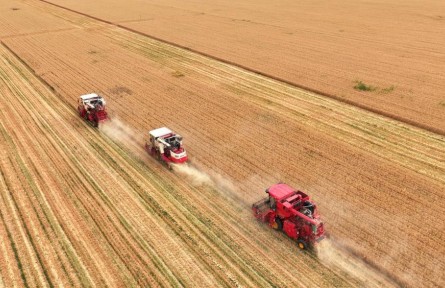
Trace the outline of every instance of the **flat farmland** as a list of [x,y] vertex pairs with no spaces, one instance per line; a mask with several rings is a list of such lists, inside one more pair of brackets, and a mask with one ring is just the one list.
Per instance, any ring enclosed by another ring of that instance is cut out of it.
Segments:
[[[207,180],[207,186],[187,180],[170,172],[145,155],[138,140],[127,139],[124,145],[114,142],[120,130],[125,128],[120,140],[129,136],[129,128],[119,124],[107,127],[100,133],[79,120],[76,111],[64,103],[8,50],[2,46],[0,50],[1,93],[1,198],[1,243],[0,282],[4,287],[21,286],[161,286],[309,286],[358,286],[366,280],[361,274],[357,276],[322,264],[311,254],[303,253],[298,257],[287,257],[288,253],[298,254],[296,245],[280,234],[271,238],[271,231],[252,220],[244,204],[226,197]],[[392,284],[377,273],[365,272],[379,283]],[[291,268],[283,270],[281,264]]]
[[[365,1],[345,0],[340,2],[324,1],[303,1],[283,0],[271,2],[266,0],[231,1],[227,0],[211,1],[152,0],[148,1],[128,0],[95,1],[49,0],[47,1],[136,30],[146,34],[290,82],[296,85],[320,92],[334,98],[443,134],[445,133],[445,98],[443,94],[445,79],[445,50],[444,41],[445,2],[432,0],[384,1],[379,0]],[[374,91],[365,92],[354,89],[359,80]]]
[[[3,284],[25,283],[44,285],[53,283],[110,285],[227,286],[343,286],[419,286],[439,287],[444,285],[444,245],[445,141],[443,136],[348,105],[192,52],[38,1],[11,1],[9,5],[20,7],[2,18],[1,110],[2,146],[3,250],[8,256],[0,268]],[[264,196],[264,187],[279,181],[284,181],[308,191],[318,203],[331,238],[318,255],[299,252],[292,241],[254,221],[249,213],[251,203]],[[147,130],[165,125],[183,134],[193,166],[170,172],[145,154],[142,148]],[[113,122],[96,131],[76,117],[76,99],[89,91],[104,93]],[[26,13],[30,27],[21,22],[17,13]],[[18,27],[16,35],[4,27]]]

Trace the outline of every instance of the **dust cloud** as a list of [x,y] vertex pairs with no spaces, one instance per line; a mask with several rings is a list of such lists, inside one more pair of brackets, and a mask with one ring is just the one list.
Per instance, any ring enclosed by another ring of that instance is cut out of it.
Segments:
[[209,175],[201,171],[196,168],[192,167],[187,164],[173,164],[172,166],[174,171],[175,171],[189,179],[194,186],[204,186],[202,185],[214,186],[214,182],[212,180]]
[[217,173],[213,171],[204,172],[197,167],[184,163],[186,164],[173,164],[172,166],[174,171],[183,176],[190,181],[192,185],[197,186],[206,186],[211,188],[223,196],[231,199],[236,201],[236,203],[240,203],[245,206],[250,206],[251,203],[245,199],[241,197],[242,193],[240,193],[237,187],[233,182],[222,175]]
[[144,133],[140,133],[133,128],[127,125],[122,121],[117,118],[114,118],[104,123],[99,125],[99,130],[113,140],[122,144],[123,144],[134,152],[141,149],[139,148],[143,146],[143,140],[141,136]]
[[316,247],[316,253],[320,261],[321,262],[328,267],[339,272],[353,277],[357,279],[362,287],[398,287],[399,285],[382,273],[378,271],[366,263],[359,257],[348,251],[346,246],[339,243],[332,239],[323,239]]

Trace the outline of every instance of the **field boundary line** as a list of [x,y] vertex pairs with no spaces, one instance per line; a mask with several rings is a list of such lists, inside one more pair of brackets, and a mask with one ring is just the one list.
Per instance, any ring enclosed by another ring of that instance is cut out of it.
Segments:
[[333,99],[339,102],[353,106],[375,114],[383,116],[397,121],[402,122],[421,129],[443,136],[445,136],[445,130],[417,122],[413,120],[387,112],[381,111],[380,109],[369,107],[363,104],[347,99],[303,85],[257,70],[241,64],[222,58],[180,44],[154,36],[125,26],[118,23],[107,20],[82,12],[57,4],[51,2],[47,0],[38,0],[38,1],[84,16],[100,22],[108,24],[139,35],[145,36],[160,42],[177,47],[217,61],[251,72],[300,89]]

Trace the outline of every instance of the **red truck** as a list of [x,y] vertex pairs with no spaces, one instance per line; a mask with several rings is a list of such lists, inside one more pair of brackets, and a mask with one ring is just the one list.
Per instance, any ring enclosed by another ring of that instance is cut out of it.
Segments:
[[325,238],[325,233],[323,223],[320,218],[316,204],[312,202],[309,196],[303,192],[295,189],[286,184],[280,183],[269,187],[266,191],[268,197],[257,202],[252,205],[253,215],[260,221],[268,223],[274,229],[283,231],[291,238],[296,240],[297,244],[300,249],[312,248],[320,241]]

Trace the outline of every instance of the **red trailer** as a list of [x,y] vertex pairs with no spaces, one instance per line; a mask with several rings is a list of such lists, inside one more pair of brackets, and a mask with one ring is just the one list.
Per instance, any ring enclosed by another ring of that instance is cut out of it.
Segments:
[[99,94],[91,93],[93,94],[88,94],[80,96],[78,103],[78,109],[79,115],[87,121],[91,123],[94,127],[98,127],[100,123],[106,121],[108,117],[105,107],[106,103],[102,96],[97,95]]
[[268,197],[253,204],[252,208],[254,216],[260,221],[268,223],[274,229],[284,231],[290,238],[295,239],[300,249],[312,248],[325,237],[325,233],[323,223],[320,219],[316,204],[311,201],[309,196],[302,191],[296,190],[286,184],[278,183],[266,189]]
[[150,155],[155,156],[161,161],[165,163],[170,170],[172,163],[178,164],[186,162],[188,158],[186,151],[183,146],[182,141],[182,136],[173,132],[169,128],[163,127],[153,130],[148,133],[149,138],[146,142],[145,147],[146,150]]

